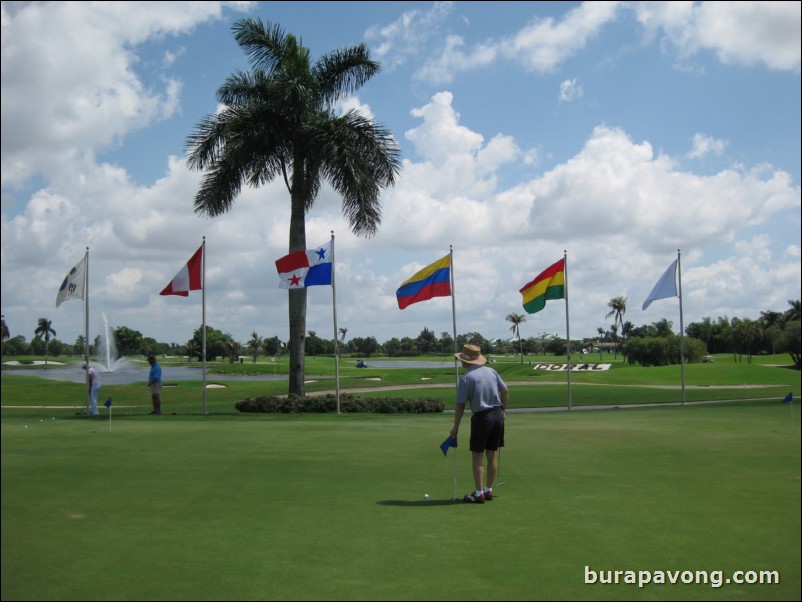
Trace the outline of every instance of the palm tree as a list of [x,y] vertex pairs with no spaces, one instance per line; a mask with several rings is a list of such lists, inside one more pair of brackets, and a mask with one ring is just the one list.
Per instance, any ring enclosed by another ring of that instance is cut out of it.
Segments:
[[48,348],[51,334],[55,337],[57,332],[52,327],[52,322],[45,318],[40,318],[38,321],[38,325],[35,331],[35,336],[40,339],[44,338],[45,344],[45,366],[47,369],[48,361]]
[[[390,133],[353,109],[340,117],[332,110],[338,100],[360,88],[381,69],[364,44],[331,52],[312,62],[309,49],[277,25],[248,18],[234,22],[234,38],[247,55],[252,68],[248,73],[236,72],[217,90],[217,100],[225,106],[220,112],[204,117],[187,140],[189,167],[206,171],[194,203],[196,213],[214,217],[229,211],[242,185],[260,186],[282,177],[289,193],[291,205],[289,253],[306,249],[305,215],[312,207],[323,182],[327,182],[343,197],[342,207],[352,231],[359,236],[373,236],[381,222],[380,194],[382,189],[393,184],[400,169],[400,148]],[[307,294],[304,288],[289,291],[290,376],[288,392],[302,396],[304,392],[304,340]]]
[[786,322],[797,320],[799,320],[802,313],[802,305],[799,299],[795,300],[787,300],[790,307],[785,313]]
[[623,317],[626,312],[627,302],[627,297],[617,297],[612,299],[608,302],[608,306],[612,310],[606,314],[605,319],[614,316],[614,322],[619,328],[622,336],[625,336],[625,331]]
[[521,365],[523,365],[523,360],[522,343],[520,335],[520,325],[526,321],[526,316],[521,314],[511,313],[506,316],[506,321],[513,323],[510,329],[513,333],[518,338],[519,344],[519,348],[521,359]]
[[259,351],[263,345],[263,339],[254,331],[251,336],[251,339],[247,342],[247,347],[253,355],[253,362],[251,363],[256,363]]

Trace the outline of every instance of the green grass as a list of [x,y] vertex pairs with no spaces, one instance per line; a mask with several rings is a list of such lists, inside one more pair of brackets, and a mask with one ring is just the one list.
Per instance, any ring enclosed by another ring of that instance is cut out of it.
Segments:
[[[685,369],[685,398],[686,402],[749,399],[782,399],[789,392],[800,396],[800,372],[788,368],[788,355],[754,357],[752,363],[734,362],[731,355],[716,356],[715,363],[687,365]],[[591,373],[573,372],[570,392],[572,406],[601,405],[627,405],[649,403],[677,403],[683,400],[680,366],[652,367],[629,366],[619,359],[604,357],[613,364],[611,370]],[[455,396],[456,374],[453,368],[379,368],[357,369],[352,360],[340,361],[340,391],[356,391],[379,387],[391,389],[362,394],[395,397],[438,397],[450,408]],[[206,410],[210,413],[232,413],[236,402],[248,397],[287,394],[287,381],[225,381],[215,377],[221,374],[288,374],[287,358],[280,357],[275,365],[263,358],[256,364],[210,363],[207,383],[223,384],[223,388],[207,389]],[[520,358],[498,357],[494,366],[510,386],[510,408],[568,407],[567,374],[542,369],[536,370],[526,362],[521,366]],[[24,377],[24,368],[9,370],[4,368],[2,375],[3,405],[42,406],[59,405],[70,411],[83,404],[83,385]],[[202,381],[169,381],[169,368],[187,364],[182,360],[168,358],[162,362],[167,386],[162,396],[166,411],[180,413],[200,413],[203,409]],[[148,367],[143,364],[142,382],[129,385],[103,385],[101,402],[111,396],[118,412],[144,412],[150,409],[150,396],[144,385]],[[306,394],[335,390],[334,362],[331,357],[309,357],[306,365]],[[550,356],[533,358],[533,365],[540,361],[559,362],[560,358]],[[432,358],[408,358],[412,361],[427,360],[449,360],[445,355]],[[369,358],[370,363],[391,358]],[[16,411],[3,408],[4,413]]]
[[[451,427],[451,416],[344,416],[186,415],[154,417],[114,412],[113,420],[80,418],[68,411],[2,410],[2,600],[302,600],[472,600],[800,600],[800,425],[798,407],[774,401],[664,408],[509,414],[496,501],[480,506],[450,503],[455,465],[460,498],[470,487],[470,462],[465,440],[445,458],[438,448]],[[656,585],[644,586],[584,584],[585,565],[594,570],[722,570],[727,578],[736,570],[776,570],[781,575],[779,585]],[[3,377],[3,404],[11,379]]]

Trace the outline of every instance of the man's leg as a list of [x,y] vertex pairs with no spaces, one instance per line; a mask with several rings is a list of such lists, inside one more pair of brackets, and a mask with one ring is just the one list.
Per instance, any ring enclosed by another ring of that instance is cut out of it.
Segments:
[[486,450],[487,462],[487,488],[492,489],[493,485],[498,469],[498,457],[497,450]]
[[472,465],[475,482],[475,490],[479,492],[483,491],[484,468],[483,464],[484,452],[476,452],[472,451]]

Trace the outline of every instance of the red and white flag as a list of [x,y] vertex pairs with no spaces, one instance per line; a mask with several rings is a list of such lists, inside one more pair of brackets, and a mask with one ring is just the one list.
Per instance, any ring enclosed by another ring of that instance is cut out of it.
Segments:
[[188,262],[176,275],[159,295],[173,295],[188,296],[189,290],[199,290],[203,289],[203,276],[202,272],[203,256],[203,244],[196,252]]

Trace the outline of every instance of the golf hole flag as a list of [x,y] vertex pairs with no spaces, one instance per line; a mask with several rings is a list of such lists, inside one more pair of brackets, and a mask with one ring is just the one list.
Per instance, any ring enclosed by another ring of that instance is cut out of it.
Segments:
[[171,282],[161,291],[160,295],[178,295],[186,297],[190,290],[199,290],[203,289],[203,279],[202,275],[203,259],[203,244],[191,258],[185,266],[179,271]]
[[565,299],[565,259],[563,258],[539,274],[536,278],[525,285],[519,291],[523,297],[522,301],[524,310],[530,314],[538,312],[544,308],[547,300]]
[[63,301],[74,299],[83,299],[84,295],[86,266],[86,256],[71,269],[64,279],[58,292],[56,302],[57,309]]
[[396,292],[399,309],[403,309],[412,304],[430,299],[434,297],[451,296],[450,272],[451,266],[451,255],[449,254],[419,271],[400,285]]
[[442,451],[444,456],[447,455],[448,449],[450,447],[457,448],[457,440],[454,436],[449,436],[440,446],[441,451]]
[[332,241],[318,247],[304,251],[298,251],[282,257],[275,262],[280,279],[279,287],[287,289],[298,289],[318,285],[332,285]]
[[679,296],[676,283],[676,272],[678,260],[674,260],[662,276],[644,302],[642,306],[642,310],[646,310],[652,301],[660,299]]

